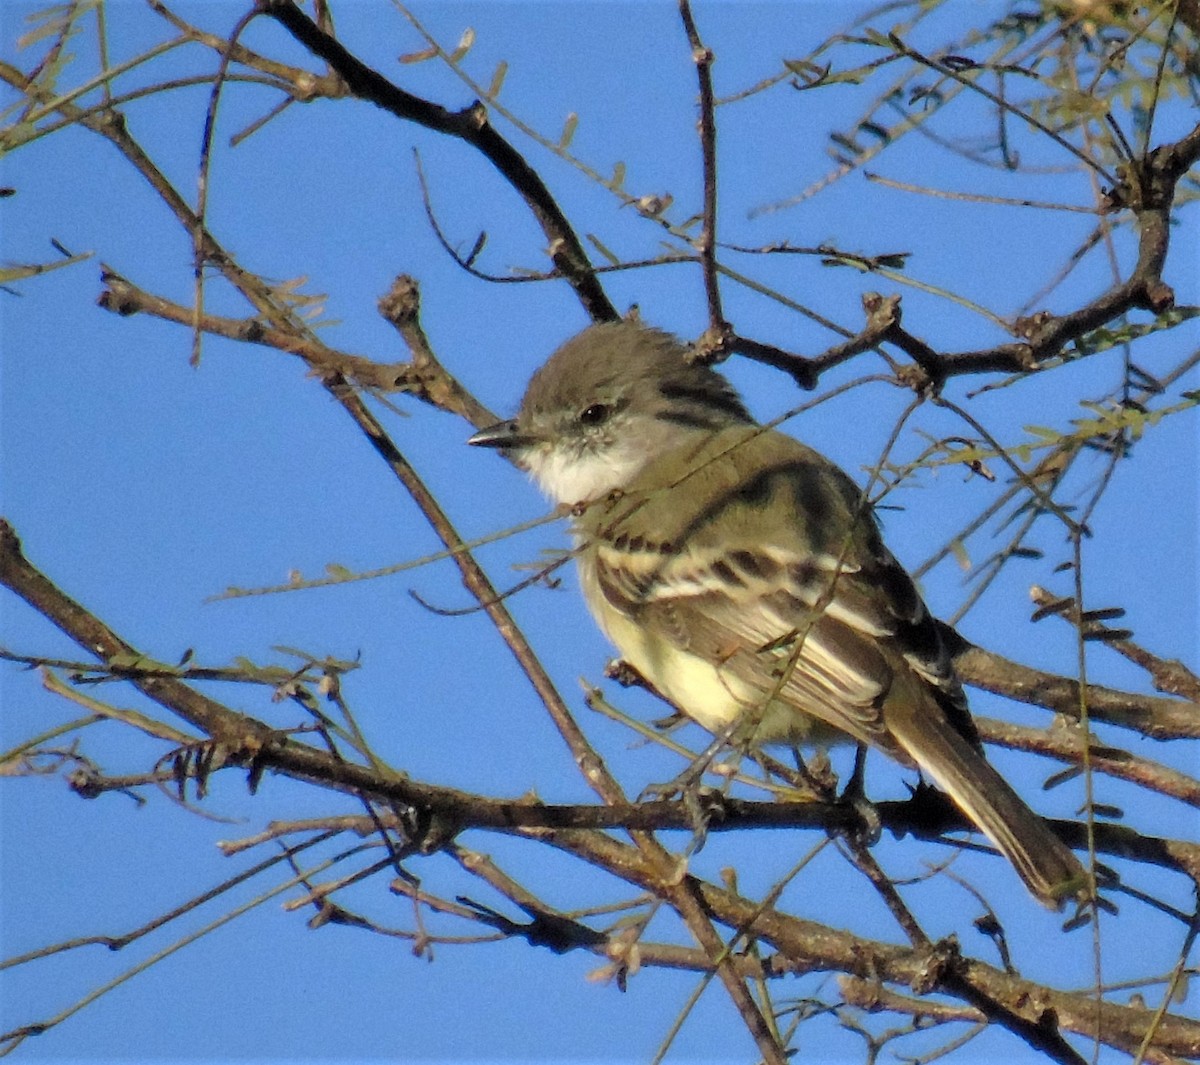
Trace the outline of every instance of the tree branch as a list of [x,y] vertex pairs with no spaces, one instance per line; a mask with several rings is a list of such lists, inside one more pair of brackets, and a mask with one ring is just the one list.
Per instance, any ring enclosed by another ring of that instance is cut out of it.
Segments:
[[[1076,679],[1028,667],[976,646],[948,626],[942,625],[942,632],[953,657],[955,667],[963,681],[972,686],[1022,702],[1041,706],[1075,720],[1079,717],[1080,696],[1079,683]],[[1164,740],[1200,737],[1200,714],[1195,703],[1160,697],[1119,691],[1099,685],[1087,684],[1086,695],[1089,718],[1137,731],[1153,739]]]
[[[116,658],[135,659],[139,653],[82,606],[65,594],[27,560],[16,532],[7,520],[0,518],[0,583],[20,597],[83,648],[105,662]],[[157,676],[131,676],[130,681],[148,697],[166,707],[206,734],[242,753],[252,753],[270,738],[270,730],[260,723],[234,712],[171,677]]]
[[679,10],[696,70],[699,89],[699,116],[697,124],[702,154],[703,198],[700,235],[695,243],[701,260],[709,318],[710,343],[715,349],[723,343],[729,331],[723,312],[716,258],[717,234],[717,168],[715,106],[711,69],[715,58],[713,52],[701,40],[688,0],[679,0]]
[[536,170],[489,124],[486,109],[479,101],[457,113],[404,91],[361,62],[307,16],[290,0],[258,0],[259,10],[274,19],[315,56],[324,60],[345,82],[354,96],[372,103],[402,119],[461,140],[478,150],[522,197],[545,233],[551,257],[593,321],[616,320],[619,316],[603,290],[577,235]]

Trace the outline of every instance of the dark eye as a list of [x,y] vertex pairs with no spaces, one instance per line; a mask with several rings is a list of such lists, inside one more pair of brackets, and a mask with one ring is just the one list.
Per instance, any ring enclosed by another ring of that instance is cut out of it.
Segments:
[[579,417],[580,422],[587,426],[598,426],[607,420],[611,413],[612,408],[608,405],[604,404],[592,404],[580,412]]

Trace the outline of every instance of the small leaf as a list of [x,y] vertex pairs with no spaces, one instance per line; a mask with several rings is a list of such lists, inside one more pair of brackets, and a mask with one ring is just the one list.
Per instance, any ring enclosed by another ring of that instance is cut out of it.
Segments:
[[1096,816],[1119,820],[1124,818],[1124,812],[1122,808],[1110,804],[1093,802],[1092,809]]
[[621,189],[624,183],[626,175],[626,163],[619,161],[614,165],[612,177],[608,183],[608,187],[616,192]]
[[1183,1003],[1187,1000],[1189,988],[1189,975],[1186,970],[1182,970],[1178,975],[1177,985],[1174,990],[1171,1000],[1173,1004],[1178,1005]]
[[593,234],[589,233],[587,239],[611,265],[618,265],[620,260],[615,254],[602,243],[598,237]]
[[398,62],[405,64],[416,64],[434,58],[438,55],[438,50],[435,45],[418,52],[403,54],[398,57]]
[[1023,427],[1025,431],[1031,435],[1044,439],[1054,441],[1061,439],[1062,434],[1058,431],[1046,427],[1035,425],[1027,425]]
[[458,44],[449,56],[450,63],[457,63],[466,55],[474,44],[476,39],[475,31],[470,26],[464,30]]
[[1101,621],[1114,620],[1125,616],[1126,612],[1124,608],[1115,607],[1113,608],[1103,608],[1085,611],[1082,615],[1082,620],[1086,622],[1097,622]]
[[1062,926],[1062,931],[1067,934],[1092,923],[1093,916],[1086,908],[1080,907],[1073,917],[1064,922]]
[[1072,766],[1052,774],[1046,779],[1042,786],[1044,790],[1050,790],[1066,782],[1082,775],[1082,767],[1076,766]]
[[1049,616],[1063,613],[1073,605],[1074,600],[1069,597],[1060,597],[1041,605],[1031,616],[1031,622],[1038,622]]
[[859,67],[837,72],[827,72],[819,85],[847,84],[858,85],[865,81],[874,68],[873,66],[861,66]]
[[475,261],[484,248],[488,239],[488,235],[486,231],[481,231],[474,243],[468,255],[464,257],[463,261],[466,266],[471,266]]
[[821,79],[828,71],[828,67],[823,68],[809,60],[797,59],[784,59],[783,64],[788,71],[799,76],[812,74]]
[[1019,546],[1012,549],[1009,553],[1011,557],[1030,559],[1040,559],[1044,556],[1044,552],[1038,549],[1030,547]]
[[276,284],[274,288],[275,293],[286,296],[296,291],[309,280],[306,274],[300,276],[282,281]]
[[108,659],[107,664],[110,669],[117,670],[133,670],[142,668],[147,662],[144,656],[136,652],[119,652]]
[[829,139],[836,144],[857,156],[862,153],[862,148],[849,137],[839,132],[835,132],[829,134]]
[[1134,634],[1132,630],[1128,629],[1112,629],[1092,632],[1086,632],[1082,634],[1082,639],[1086,641],[1111,642],[1119,642],[1131,639]]
[[506,61],[501,60],[494,73],[487,91],[487,98],[494,99],[499,95],[508,70],[508,65]]
[[886,144],[892,140],[892,132],[888,129],[873,122],[865,121],[860,123],[858,128],[864,132],[876,137],[881,143]]
[[971,569],[971,561],[965,545],[961,539],[956,538],[950,542],[950,549],[959,565],[964,571]]
[[57,4],[27,17],[28,22],[41,21],[41,24],[18,39],[17,44],[18,49],[24,50],[44,39],[54,35],[66,34],[68,37],[76,35],[77,29],[72,23],[71,12],[73,6],[65,4]]
[[558,144],[559,149],[565,151],[571,142],[577,129],[579,120],[577,113],[571,112],[566,117],[561,135]]

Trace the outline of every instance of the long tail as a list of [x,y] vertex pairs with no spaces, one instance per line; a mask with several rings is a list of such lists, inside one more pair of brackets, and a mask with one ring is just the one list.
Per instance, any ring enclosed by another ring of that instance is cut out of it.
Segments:
[[1034,896],[1046,906],[1058,910],[1066,898],[1088,899],[1091,882],[1082,864],[1043,820],[1030,809],[986,759],[951,723],[929,697],[911,700],[891,700],[884,710],[889,730],[896,741],[1006,857]]

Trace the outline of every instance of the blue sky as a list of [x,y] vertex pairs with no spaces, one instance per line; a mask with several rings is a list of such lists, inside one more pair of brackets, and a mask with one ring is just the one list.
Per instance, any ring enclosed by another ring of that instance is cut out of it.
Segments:
[[[335,563],[362,570],[423,556],[439,546],[414,506],[300,362],[268,349],[206,339],[200,367],[189,367],[187,330],[96,309],[101,262],[153,292],[186,302],[191,292],[190,243],[118,154],[84,130],[68,130],[5,157],[0,179],[19,194],[0,203],[4,260],[51,260],[51,238],[92,259],[0,293],[2,506],[36,565],[138,648],[169,662],[191,647],[197,662],[282,661],[278,646],[363,660],[346,692],[379,756],[418,779],[499,795],[583,802],[591,797],[549,721],[486,619],[435,617],[406,592],[450,608],[469,605],[455,571],[445,563],[386,579],[285,595],[206,602],[227,586],[264,586]],[[311,932],[275,898],[170,957],[20,1050],[35,1059],[422,1058],[649,1059],[695,978],[646,970],[624,993],[586,978],[600,961],[582,953],[558,957],[515,943],[437,947],[434,964],[412,957],[405,943],[343,927]],[[406,354],[374,304],[401,271],[421,280],[424,326],[444,364],[497,413],[511,412],[532,369],[587,320],[565,284],[489,285],[466,277],[437,246],[421,209],[412,149],[419,151],[441,226],[465,249],[486,228],[485,270],[544,267],[543,239],[517,198],[469,148],[351,101],[295,106],[232,151],[226,140],[277,102],[269,91],[244,86],[225,93],[210,187],[210,226],[247,268],[326,295],[322,336],[337,348],[387,362]],[[789,209],[751,218],[754,209],[792,197],[831,170],[827,132],[853,124],[870,93],[850,86],[799,94],[786,87],[720,109],[722,238],[738,244],[831,244],[857,252],[911,251],[908,274],[1010,315],[1049,280],[1095,218],[923,197],[850,177]],[[140,809],[120,794],[84,803],[53,778],[6,780],[0,790],[0,956],[76,936],[129,930],[252,864],[257,855],[223,859],[214,841],[251,835],[269,820],[353,811],[351,804],[274,777],[250,800],[239,775],[215,778],[203,820],[153,793]],[[631,192],[674,195],[677,220],[700,206],[694,74],[674,4],[430,3],[413,10],[443,44],[477,32],[466,66],[484,84],[506,59],[505,106],[555,141],[569,112],[581,116],[571,151],[604,173],[623,160]],[[1196,666],[1196,417],[1165,418],[1117,471],[1084,552],[1088,606],[1123,606],[1140,643]],[[467,424],[401,398],[382,420],[467,538],[541,515],[546,503],[507,464],[464,446]],[[599,682],[608,653],[569,581],[516,596],[511,608],[617,777],[633,793],[681,766],[582,708],[578,678]],[[938,348],[961,350],[1004,341],[997,327],[945,299],[802,257],[730,258],[728,262],[854,330],[862,291],[903,291],[906,327]],[[720,95],[751,86],[843,24],[852,5],[697,3]],[[0,1028],[43,1018],[282,879],[274,872],[121,953],[94,946],[0,973]],[[1069,556],[1061,531],[1047,523],[1033,539],[1047,557],[1012,565],[961,625],[968,638],[1033,666],[1071,672],[1075,640],[1064,623],[1029,624],[1028,585],[1070,590],[1053,566]],[[900,182],[1088,205],[1092,191],[1068,159],[1034,140],[1020,143],[1035,177],[971,167],[919,137],[904,138],[868,168]],[[1062,935],[997,859],[965,856],[954,868],[987,888],[1027,974],[1077,988],[1093,979],[1089,933]],[[1063,426],[1121,379],[1117,350],[970,401],[971,412],[1006,443],[1023,439],[1022,425]],[[1002,488],[949,467],[895,493],[883,524],[894,552],[915,567]],[[473,94],[440,63],[396,64],[425,45],[391,5],[358,3],[336,10],[342,41],[391,79],[450,108],[468,105]],[[877,458],[908,396],[879,383],[853,390],[787,425],[859,477]],[[540,171],[578,229],[628,258],[656,254],[662,233],[577,171],[497,120]],[[176,185],[192,198],[207,91],[198,87],[130,105],[129,126]],[[786,896],[793,912],[883,938],[899,938],[883,909],[843,861],[827,850]],[[514,840],[468,833],[463,839],[563,908],[626,896],[566,858]],[[706,324],[699,271],[676,265],[609,276],[613,303],[688,337]],[[713,836],[693,864],[706,877],[733,863],[746,892],[763,892],[817,840],[811,832]],[[1106,981],[1167,970],[1183,931],[1129,900],[1102,936]],[[744,286],[726,285],[726,314],[744,334],[814,355],[838,338]],[[78,713],[15,667],[0,669],[0,751]],[[677,1060],[746,1060],[753,1049],[716,985],[680,1032]],[[965,929],[964,950],[994,962],[989,945],[969,929],[970,898],[945,880],[905,894],[934,935]],[[15,651],[84,657],[45,621],[9,596],[0,601],[0,642]],[[144,770],[162,750],[108,724],[87,731],[83,749],[112,773]],[[1040,811],[1070,816],[1083,795],[1078,782],[1041,795],[1053,763],[993,754]],[[727,370],[764,420],[807,400],[776,372],[735,361]],[[543,527],[480,552],[501,587],[525,574],[510,568],[566,542],[563,527]],[[114,62],[164,37],[162,24],[138,4],[108,6]],[[1138,825],[1179,824],[1181,810],[1104,779],[1099,792]],[[1184,214],[1168,276],[1180,304],[1198,304],[1195,223]],[[1161,375],[1198,346],[1194,321],[1136,348],[1139,365]],[[341,900],[394,927],[411,926],[411,911],[376,877]],[[951,414],[924,407],[898,441],[898,455],[918,455],[926,438],[968,432]],[[952,615],[971,587],[952,560],[924,579],[934,612]],[[947,850],[885,839],[877,850],[889,873],[910,876]],[[1107,283],[1103,257],[1093,256],[1047,303],[1064,311]],[[436,856],[412,866],[433,888],[500,904]],[[1145,678],[1102,647],[1089,650],[1091,679],[1147,691]],[[927,45],[995,5],[949,5],[911,33]],[[861,1058],[861,1043],[829,1022],[802,1042],[829,1060]],[[244,40],[265,53],[308,64],[279,28],[261,19]],[[211,692],[282,727],[297,713],[238,688]],[[226,33],[245,5],[224,2],[181,6],[180,12]],[[1135,752],[1191,771],[1194,751],[1114,734]],[[157,68],[159,78],[213,70],[209,54],[183,48]],[[975,712],[1045,725],[1049,716],[973,693]],[[0,8],[0,49],[10,62],[30,4]],[[1186,886],[1146,868],[1135,882],[1189,908]],[[903,796],[906,774],[873,762],[871,795]],[[610,690],[609,697],[642,719],[663,712],[646,695]],[[1188,128],[1196,115],[1173,100],[1159,116],[1164,136]],[[978,1058],[1021,1051],[1012,1038],[990,1033],[974,1046]],[[1104,468],[1101,456],[1084,456],[1075,490],[1081,501]],[[972,104],[935,127],[953,137],[984,112]],[[215,282],[207,298],[217,313],[247,313]],[[140,706],[132,692],[104,686],[93,693],[123,708]],[[869,359],[830,376],[830,387],[882,365]],[[780,998],[816,993],[821,977],[775,989]],[[75,41],[79,71],[94,69],[87,36]],[[983,537],[969,545],[975,562],[1004,541]],[[951,381],[946,394],[964,403],[975,379]]]

